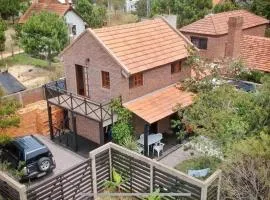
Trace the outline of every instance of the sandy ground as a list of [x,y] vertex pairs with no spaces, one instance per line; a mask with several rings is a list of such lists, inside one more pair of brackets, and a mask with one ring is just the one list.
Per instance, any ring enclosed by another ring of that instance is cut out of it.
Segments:
[[33,66],[23,65],[14,65],[16,66],[9,67],[8,70],[11,74],[19,80],[22,84],[28,88],[32,88],[37,87],[44,84],[50,80],[49,75],[50,77],[51,72],[45,69],[39,68]]

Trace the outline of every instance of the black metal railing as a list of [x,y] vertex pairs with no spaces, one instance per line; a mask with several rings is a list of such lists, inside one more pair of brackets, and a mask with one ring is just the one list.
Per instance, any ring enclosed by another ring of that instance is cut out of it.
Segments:
[[91,100],[87,97],[78,95],[73,93],[66,90],[66,84],[64,79],[63,79],[44,85],[46,100],[50,103],[68,110],[72,111],[77,114],[93,119],[100,122],[104,122],[112,119],[112,124],[113,122],[113,113],[111,109],[110,102],[102,103],[98,103]]

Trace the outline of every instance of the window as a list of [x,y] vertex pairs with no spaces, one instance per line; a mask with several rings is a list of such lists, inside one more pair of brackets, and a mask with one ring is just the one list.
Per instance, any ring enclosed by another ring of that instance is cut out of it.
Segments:
[[102,71],[102,87],[105,88],[109,89],[110,87],[110,77],[109,72]]
[[75,36],[77,33],[76,29],[76,25],[72,25],[72,34]]
[[176,73],[181,72],[181,61],[178,61],[171,64],[171,74],[172,74]]
[[195,37],[191,36],[191,41],[197,48],[202,49],[207,49],[207,45],[208,39],[206,38]]
[[133,75],[129,78],[129,87],[132,88],[140,86],[144,85],[143,84],[143,75],[142,73],[138,73]]

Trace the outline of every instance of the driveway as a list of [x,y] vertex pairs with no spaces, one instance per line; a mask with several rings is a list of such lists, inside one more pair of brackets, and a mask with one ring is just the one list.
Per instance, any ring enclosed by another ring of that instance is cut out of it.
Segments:
[[49,137],[39,135],[35,135],[35,137],[36,137],[41,141],[49,148],[53,155],[56,163],[56,167],[52,173],[41,178],[37,179],[31,181],[31,185],[39,183],[39,182],[47,179],[47,178],[55,176],[72,167],[76,165],[85,160],[87,159],[83,157],[59,145],[58,145],[52,141],[51,141]]

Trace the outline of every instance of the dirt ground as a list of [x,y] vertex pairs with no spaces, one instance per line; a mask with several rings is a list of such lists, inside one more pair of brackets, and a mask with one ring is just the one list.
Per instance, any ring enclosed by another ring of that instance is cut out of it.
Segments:
[[32,88],[40,86],[50,81],[50,77],[52,72],[48,70],[32,66],[24,65],[14,65],[16,66],[9,67],[8,70],[11,74],[19,80],[22,84],[28,88]]

